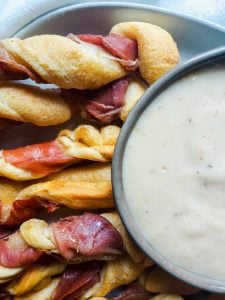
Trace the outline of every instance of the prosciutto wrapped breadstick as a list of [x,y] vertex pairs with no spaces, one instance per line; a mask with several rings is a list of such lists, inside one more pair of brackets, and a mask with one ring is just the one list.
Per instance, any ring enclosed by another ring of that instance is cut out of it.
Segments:
[[133,76],[127,76],[112,82],[105,86],[104,86],[97,90],[92,91],[88,90],[82,91],[74,89],[67,91],[65,90],[63,91],[64,97],[74,101],[80,109],[82,118],[100,121],[102,123],[111,123],[120,119],[123,121],[125,121],[129,113],[140,98],[144,94],[146,87],[142,81]]
[[25,294],[29,292],[38,286],[42,283],[42,287],[44,282],[47,283],[47,279],[49,279],[48,281],[50,282],[51,277],[60,274],[65,270],[66,266],[65,264],[58,262],[54,262],[47,265],[34,265],[28,268],[20,277],[13,280],[6,286],[5,291],[6,291],[12,295],[20,295]]
[[127,254],[119,257],[114,260],[105,263],[101,273],[101,280],[97,283],[89,290],[83,295],[82,300],[91,298],[93,296],[104,296],[113,290],[119,287],[130,283],[137,279],[145,268],[144,264],[136,264]]
[[179,55],[176,44],[170,34],[161,28],[148,23],[138,22],[120,23],[113,27],[109,35],[104,37],[99,35],[80,35],[76,36],[71,34],[67,37],[56,35],[42,35],[30,37],[23,40],[16,38],[5,39],[1,41],[0,55],[1,78],[6,79],[23,79],[29,77],[38,82],[44,82],[53,83],[62,88],[69,89],[73,88],[82,89],[96,89],[124,76],[131,69],[138,68],[137,59],[139,59],[140,71],[142,76],[149,84],[171,69],[178,63]]
[[112,194],[111,177],[111,165],[107,163],[97,163],[77,168],[72,167],[50,176],[49,176],[43,181],[30,184],[28,183],[16,182],[12,180],[2,178],[0,181],[0,187],[2,190],[2,194],[0,202],[0,224],[5,226],[12,227],[19,226],[22,222],[32,218],[45,208],[50,212],[51,212],[63,205],[75,210],[81,210],[106,208],[110,208],[114,207],[114,202]]
[[[49,271],[50,267],[44,267],[45,269],[44,275],[40,275],[40,267],[34,266],[29,272],[29,270],[20,278],[10,283],[6,289],[11,294],[16,295],[15,299],[36,299],[36,296],[44,295],[50,297],[43,299],[59,300],[78,299],[82,300],[91,298],[93,294],[97,294],[104,295],[117,287],[128,284],[137,278],[143,269],[143,266],[135,264],[129,257],[124,255],[112,261],[104,263],[95,261],[76,265],[68,265],[62,274],[58,277],[54,279],[47,275],[46,277],[45,273],[51,274]],[[41,279],[45,278],[46,285],[40,287]],[[26,285],[25,279],[27,279],[27,283]],[[47,278],[51,280],[46,281]],[[122,276],[118,276],[119,273]]]
[[124,22],[116,25],[111,29],[110,33],[121,35],[125,37],[136,41],[138,46],[139,68],[142,77],[149,83],[153,82],[169,71],[174,67],[175,67],[179,60],[179,53],[177,49],[176,45],[169,33],[157,26],[148,23],[140,22]]
[[[8,120],[24,122],[29,122],[39,126],[43,126],[54,125],[62,123],[70,119],[73,113],[72,109],[72,105],[70,105],[69,100],[65,100],[60,96],[59,92],[51,90],[44,90],[34,86],[12,82],[0,82],[0,119],[4,119],[6,125]],[[4,125],[2,122],[2,126]]]
[[[15,273],[19,272],[18,268],[24,268],[37,261],[45,252],[54,256],[67,262],[78,263],[85,261],[96,260],[111,260],[124,252],[124,247],[122,238],[116,228],[106,219],[100,215],[88,213],[78,216],[72,216],[61,220],[50,225],[41,220],[32,219],[22,224],[20,231],[16,231],[0,241],[0,264],[2,272],[2,280],[6,277],[4,272],[8,272],[8,268],[13,269],[10,271]],[[9,273],[8,277],[14,276],[14,273]]]
[[0,175],[6,177],[16,180],[30,180],[43,177],[47,175],[61,170],[69,165],[85,160],[104,162],[110,161],[112,158],[115,144],[120,131],[119,127],[111,125],[98,129],[90,125],[80,125],[74,130],[65,130],[61,131],[56,139],[50,142],[31,145],[10,150],[4,150],[0,151]]
[[123,240],[116,228],[106,219],[100,215],[91,213],[86,213],[82,215],[68,217],[50,225],[49,225],[44,221],[37,219],[31,219],[23,223],[20,227],[20,232],[26,243],[35,249],[39,249],[39,250],[54,254],[59,254],[64,260],[77,263],[83,261],[97,259],[102,260],[106,260],[114,258],[122,253],[124,249]]
[[[27,244],[36,249],[50,253],[58,253],[66,260],[74,262],[93,259],[98,259],[99,255],[103,260],[114,257],[122,253],[124,249],[134,262],[146,266],[150,266],[154,263],[146,258],[146,257],[133,242],[128,235],[116,211],[100,215],[91,213],[86,213],[82,215],[65,218],[55,223],[49,225],[44,221],[37,219],[31,219],[23,223],[20,227],[20,233]],[[110,243],[113,244],[111,248],[109,247]],[[104,249],[105,245],[108,245],[106,249]],[[101,236],[103,240],[99,240]],[[98,235],[95,235],[97,231]]]

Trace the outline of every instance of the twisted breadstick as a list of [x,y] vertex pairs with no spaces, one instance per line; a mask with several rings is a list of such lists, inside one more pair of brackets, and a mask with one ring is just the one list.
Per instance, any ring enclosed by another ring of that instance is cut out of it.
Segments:
[[114,148],[120,129],[118,126],[106,126],[100,129],[98,129],[90,125],[80,125],[74,131],[66,130],[61,131],[58,136],[54,141],[46,143],[32,145],[11,150],[4,150],[0,151],[0,175],[6,177],[16,180],[30,180],[43,177],[47,175],[58,171],[71,164],[84,160],[88,160],[104,162],[110,161],[113,155]]
[[[36,219],[32,219],[23,223],[20,227],[20,231],[22,236],[28,245],[32,247],[44,251],[60,253],[57,244],[55,240],[52,227],[50,226],[44,221]],[[101,215],[104,219],[108,221],[119,234],[123,242],[126,251],[135,263],[138,263],[142,265],[149,266],[153,265],[152,261],[148,260],[141,250],[133,243],[126,231],[121,221],[117,212],[110,213],[106,213]],[[75,239],[74,236],[74,240],[78,239],[79,241],[77,234]],[[64,255],[63,252],[59,254]],[[85,230],[88,232],[88,229]]]
[[141,264],[136,264],[130,257],[126,255],[122,255],[114,260],[105,263],[103,269],[101,273],[101,280],[97,283],[89,290],[83,295],[82,299],[88,299],[94,296],[104,296],[113,290],[121,286],[128,284],[137,279],[145,268],[145,266]]
[[38,285],[44,280],[51,277],[61,273],[65,270],[66,266],[65,264],[59,262],[55,262],[48,265],[34,265],[28,268],[20,277],[15,279],[8,284],[5,290],[9,292],[12,295],[21,295],[31,291],[34,288]]
[[[40,284],[43,279],[46,279],[57,273],[52,274],[51,270],[52,266],[34,266],[26,272],[18,279],[11,282],[6,289],[9,293],[18,296],[14,299],[36,299],[36,297],[41,295],[46,297],[41,299],[62,299],[66,298],[66,290],[59,287],[66,280],[65,275],[66,271],[55,280],[50,278],[46,285],[41,287]],[[126,255],[122,255],[122,256],[110,262],[106,262],[100,272],[98,279],[96,283],[85,287],[85,282],[83,282],[83,291],[80,292],[79,300],[89,299],[94,295],[99,295],[103,296],[114,289],[123,285],[128,284],[139,277],[144,267],[142,265],[136,264]],[[75,279],[78,287],[71,289],[71,294],[79,290],[82,283],[81,278],[87,270],[82,271]],[[74,272],[75,270],[81,267],[79,265],[73,267]],[[43,274],[39,273],[43,268]],[[70,286],[67,280],[67,288]],[[73,281],[71,285],[77,285]],[[50,285],[55,288],[50,289]],[[47,294],[49,298],[46,298]],[[70,276],[72,276],[72,272]]]
[[31,219],[23,223],[20,227],[20,233],[27,244],[33,248],[50,253],[58,253],[68,261],[78,262],[88,260],[98,259],[103,260],[111,259],[123,252],[123,243],[122,238],[116,228],[110,222],[100,215],[88,213],[78,216],[74,216],[63,219],[58,222],[49,225],[44,221],[37,219]]
[[13,58],[12,59],[21,65],[27,67],[31,72],[33,71],[40,76],[43,81],[55,84],[62,88],[94,89],[106,84],[125,75],[127,73],[120,64],[120,63],[115,60],[113,56],[100,47],[89,43],[73,41],[69,38],[57,35],[40,35],[24,39],[12,38],[1,41],[4,48]]
[[137,41],[138,48],[139,64],[139,69],[142,76],[149,84],[153,82],[176,66],[179,60],[179,53],[176,44],[169,33],[157,26],[148,23],[140,22],[126,22],[124,23],[120,23],[116,25],[111,29],[110,33],[118,34]]
[[70,119],[72,115],[72,109],[68,101],[64,100],[57,92],[46,90],[44,90],[34,86],[16,83],[12,83],[0,82],[0,118],[23,122],[29,122],[35,124],[39,126],[43,126],[54,125],[62,123]]
[[[23,40],[16,38],[1,40],[2,46],[0,53],[0,62],[8,72],[3,72],[4,78],[16,77],[18,78],[31,77],[37,81],[44,81],[55,84],[66,89],[74,88],[81,89],[95,89],[124,76],[127,72],[120,63],[122,61],[118,57],[122,58],[123,66],[128,52],[136,53],[128,48],[133,46],[133,39],[137,42],[141,74],[146,81],[151,83],[162,75],[170,70],[178,63],[179,55],[176,45],[170,34],[161,28],[148,23],[138,22],[127,22],[118,24],[112,28],[110,35],[105,38],[98,36],[88,36],[81,35],[77,37],[72,36],[66,37],[55,35],[43,35],[27,38]],[[124,44],[122,36],[128,37]],[[121,49],[125,49],[120,55]],[[127,43],[130,46],[126,48]]]
[[112,195],[111,176],[111,166],[107,163],[97,163],[77,168],[73,167],[50,176],[39,182],[31,184],[27,183],[17,182],[5,178],[0,179],[1,198],[0,201],[1,205],[0,212],[0,224],[7,226],[18,226],[24,221],[37,215],[40,210],[46,207],[50,213],[62,205],[78,210],[79,209],[89,209],[110,208],[114,207],[114,203]]

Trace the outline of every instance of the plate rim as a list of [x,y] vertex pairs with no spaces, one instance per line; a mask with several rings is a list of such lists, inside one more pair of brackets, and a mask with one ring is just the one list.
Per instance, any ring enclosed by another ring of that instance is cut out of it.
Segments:
[[51,10],[33,19],[27,23],[15,32],[12,36],[16,37],[21,34],[21,32],[31,25],[35,25],[35,23],[41,20],[52,16],[52,15],[64,13],[69,10],[73,9],[80,10],[88,8],[133,8],[143,10],[145,10],[172,16],[184,19],[190,22],[195,23],[209,27],[217,31],[225,34],[225,26],[215,23],[209,20],[204,19],[196,16],[192,16],[178,11],[173,11],[169,9],[155,6],[152,5],[135,3],[125,2],[112,1],[108,2],[104,1],[100,2],[99,0],[95,2],[78,3],[67,5],[57,8]]

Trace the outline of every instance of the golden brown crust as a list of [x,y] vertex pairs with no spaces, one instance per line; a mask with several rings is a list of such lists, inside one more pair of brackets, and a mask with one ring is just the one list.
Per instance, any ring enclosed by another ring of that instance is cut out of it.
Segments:
[[18,182],[3,178],[0,179],[1,200],[2,204],[0,219],[3,224],[7,219],[12,208],[13,202],[26,199],[34,199],[45,200],[67,206],[74,210],[87,209],[94,209],[111,208],[115,206],[112,194],[111,175],[111,165],[108,163],[96,163],[83,166],[78,168],[72,167],[68,169],[47,177],[44,180],[31,182]]
[[125,248],[126,251],[135,263],[138,263],[142,265],[150,266],[154,264],[150,259],[147,260],[146,256],[134,243],[128,234],[117,212],[115,210],[114,212],[108,213],[103,213],[102,216],[108,220],[118,231],[120,234],[123,240]]
[[110,181],[111,183],[111,164],[109,163],[91,163],[89,164],[84,166],[78,167],[71,167],[54,174],[52,174],[42,179],[41,181],[48,181],[57,180],[81,182],[88,182],[97,183],[106,181]]
[[63,130],[58,134],[57,140],[63,147],[65,152],[68,156],[75,157],[79,159],[87,159],[87,160],[104,162],[111,161],[113,155],[114,149],[120,130],[118,126],[111,125],[105,126],[99,129],[93,126],[89,125],[80,125],[74,131],[68,130]]
[[52,263],[49,265],[36,265],[32,266],[25,271],[22,275],[22,276],[10,282],[6,288],[7,291],[12,295],[21,295],[26,293],[30,291],[38,285],[45,279],[58,274],[62,273],[66,267],[66,265],[59,262],[54,262],[56,263]]
[[143,78],[149,83],[153,82],[176,66],[179,61],[179,53],[175,42],[169,33],[161,28],[157,26],[153,25],[149,23],[139,22],[126,22],[115,25],[109,32],[122,35],[132,39],[136,40],[138,45],[139,67],[140,72]]
[[[134,261],[127,255],[123,255],[112,261],[106,262],[103,269],[101,277],[101,281],[96,285],[97,288],[93,296],[104,296],[114,289],[126,284],[130,283],[138,278],[145,267],[143,265],[134,263]],[[94,291],[94,286],[93,289]]]
[[0,199],[2,206],[0,211],[0,215],[1,221],[5,221],[4,220],[9,214],[12,207],[13,202],[15,201],[16,197],[21,190],[26,187],[27,184],[22,182],[17,182],[4,178],[0,178],[0,188],[1,194]]
[[83,209],[92,209],[107,208],[111,208],[115,206],[114,201],[112,195],[112,189],[111,182],[100,182],[96,183],[90,182],[80,182],[60,180],[53,180],[53,181],[36,184],[30,186],[23,190],[17,195],[17,199],[30,199],[35,198],[47,200],[51,202],[57,203],[76,210]]
[[29,122],[39,126],[43,126],[54,125],[62,123],[68,120],[72,117],[72,110],[68,102],[61,98],[59,94],[55,92],[48,90],[41,89],[38,87],[18,83],[8,82],[0,82],[0,118],[8,119],[16,121]]
[[32,291],[20,296],[16,296],[15,295],[14,300],[52,300],[52,296],[60,280],[60,278],[54,278],[49,284],[42,289],[37,291]]
[[145,86],[140,80],[132,78],[132,79],[129,83],[127,90],[124,96],[124,103],[121,110],[120,115],[120,119],[124,122],[135,105],[139,100],[146,90],[146,88]]
[[18,59],[22,59],[25,63],[39,74],[46,81],[57,85],[62,88],[68,89],[72,88],[83,89],[96,89],[112,81],[122,77],[126,74],[126,72],[117,61],[113,60],[111,55],[110,55],[100,47],[83,42],[79,43],[73,41],[66,37],[55,35],[39,35],[21,40],[17,38],[6,39],[2,41],[3,46]]
[[176,294],[187,295],[192,294],[199,291],[199,289],[192,286],[174,277],[157,266],[155,266],[150,272],[144,284],[144,287],[149,291],[155,293],[163,293]]

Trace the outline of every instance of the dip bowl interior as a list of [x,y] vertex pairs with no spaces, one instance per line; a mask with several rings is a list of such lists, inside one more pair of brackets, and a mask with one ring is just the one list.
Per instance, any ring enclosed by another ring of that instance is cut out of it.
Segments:
[[[203,68],[218,65],[225,63],[225,47],[220,47],[202,54],[181,66],[170,72],[164,76],[150,87],[132,111],[122,128],[116,147],[114,154],[112,170],[113,187],[114,195],[119,212],[126,227],[135,241],[145,253],[164,269],[180,279],[194,286],[207,290],[216,292],[225,293],[225,280],[218,280],[208,276],[203,276],[193,272],[191,270],[182,268],[170,261],[166,256],[161,254],[153,244],[148,241],[143,234],[145,230],[151,230],[151,228],[140,228],[138,225],[139,220],[134,217],[130,208],[128,198],[125,192],[123,170],[125,155],[125,151],[129,138],[133,131],[137,122],[145,111],[162,92],[172,85],[179,79],[193,71],[197,71]],[[179,240],[177,240],[177,244],[179,244]],[[222,260],[220,264],[224,264]],[[206,265],[209,262],[205,261]],[[174,245],[175,248],[178,245]]]

